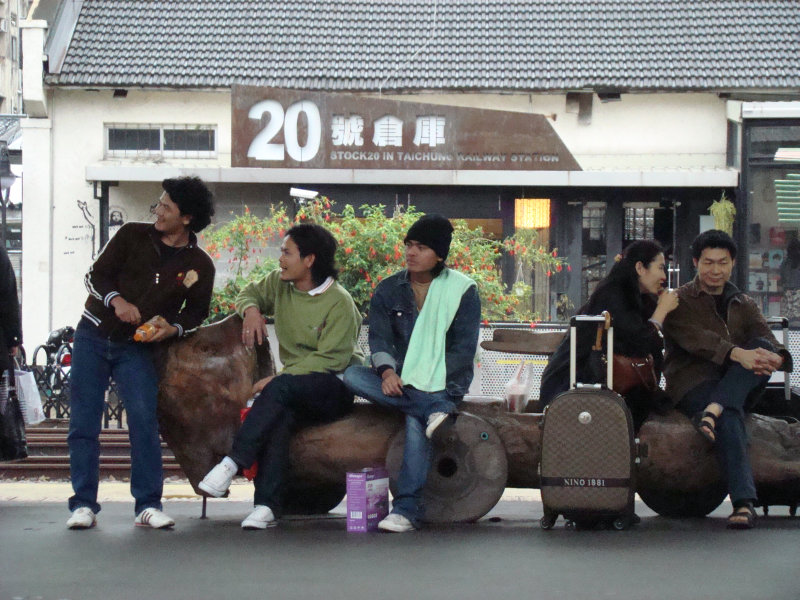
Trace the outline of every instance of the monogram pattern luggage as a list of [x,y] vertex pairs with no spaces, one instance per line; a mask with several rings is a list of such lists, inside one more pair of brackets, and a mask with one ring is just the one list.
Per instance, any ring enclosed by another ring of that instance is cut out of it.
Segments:
[[[572,319],[570,329],[570,389],[558,395],[546,408],[543,420],[542,449],[540,468],[540,483],[544,514],[540,522],[543,529],[551,529],[559,515],[565,516],[567,528],[595,526],[600,523],[611,523],[616,530],[628,527],[634,519],[635,462],[636,448],[631,414],[622,397],[610,389],[613,381],[613,361],[607,360],[606,385],[576,383],[576,326],[582,322],[595,322],[607,330],[607,357],[611,356],[613,345],[613,331],[610,327],[610,317],[605,313],[600,316],[577,316]],[[594,351],[600,351],[601,329]]]

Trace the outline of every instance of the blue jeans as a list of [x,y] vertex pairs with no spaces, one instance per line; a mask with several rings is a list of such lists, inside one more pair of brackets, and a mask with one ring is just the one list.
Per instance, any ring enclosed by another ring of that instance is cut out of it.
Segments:
[[351,366],[345,371],[344,378],[345,385],[357,395],[381,406],[397,409],[404,413],[406,418],[405,442],[403,454],[403,461],[397,482],[392,511],[407,518],[415,527],[419,527],[424,516],[423,489],[427,479],[431,461],[431,444],[425,433],[429,415],[436,412],[456,413],[456,405],[446,391],[426,392],[404,386],[402,396],[386,396],[381,389],[382,380],[372,368],[357,366]]
[[163,485],[161,448],[156,411],[157,407],[158,376],[152,358],[152,350],[149,345],[131,342],[114,342],[105,337],[91,324],[82,320],[76,330],[72,353],[72,364],[70,372],[71,394],[71,410],[68,440],[70,459],[71,478],[74,494],[69,500],[69,510],[87,506],[96,513],[101,509],[97,502],[100,448],[99,439],[106,392],[111,376],[116,383],[127,414],[131,452],[131,493],[135,499],[135,514],[149,507],[161,509]]
[[[728,486],[728,490],[732,502],[755,501],[757,497],[747,445],[748,441],[744,420],[746,411],[751,407],[758,394],[764,389],[769,377],[758,375],[733,361],[720,379],[708,380],[689,390],[677,407],[689,416],[704,410],[707,405],[715,401],[723,407],[723,412],[717,419],[715,432],[716,436],[715,449]],[[772,344],[764,338],[756,338],[744,346],[746,350],[759,347],[774,351]]]
[[262,391],[255,400],[235,438],[229,457],[242,468],[248,468],[258,460],[258,469],[254,481],[254,504],[268,506],[276,517],[282,517],[284,488],[289,470],[289,452],[291,437],[295,429],[300,426],[332,422],[346,415],[352,409],[353,395],[336,375],[328,373],[313,373],[302,375],[281,374],[275,377]]

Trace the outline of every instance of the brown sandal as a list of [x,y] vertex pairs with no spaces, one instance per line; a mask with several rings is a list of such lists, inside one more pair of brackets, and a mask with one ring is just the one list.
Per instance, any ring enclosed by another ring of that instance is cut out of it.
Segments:
[[727,518],[727,528],[732,529],[751,529],[755,527],[756,513],[752,503],[747,503],[735,508],[733,513]]

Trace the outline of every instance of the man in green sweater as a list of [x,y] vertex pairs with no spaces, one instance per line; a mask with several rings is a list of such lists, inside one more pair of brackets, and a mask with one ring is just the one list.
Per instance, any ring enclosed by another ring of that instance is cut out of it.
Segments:
[[347,414],[352,407],[353,395],[343,384],[341,377],[345,368],[364,361],[356,343],[362,318],[349,293],[335,281],[337,271],[334,265],[336,241],[322,226],[303,224],[289,229],[281,247],[280,268],[244,288],[237,297],[236,310],[243,318],[242,342],[248,347],[266,342],[267,337],[264,315],[273,315],[283,369],[279,374],[255,382],[252,392],[258,395],[235,439],[230,453],[206,475],[198,487],[213,497],[223,497],[236,473],[258,461],[258,470],[255,480],[254,509],[242,523],[242,529],[264,529],[274,525],[281,514],[283,486],[288,466],[289,441],[296,426],[333,421]]

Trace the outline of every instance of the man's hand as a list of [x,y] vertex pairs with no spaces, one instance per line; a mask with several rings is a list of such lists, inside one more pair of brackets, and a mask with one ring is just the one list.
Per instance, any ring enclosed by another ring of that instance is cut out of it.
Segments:
[[252,395],[254,396],[260,393],[266,386],[268,384],[274,379],[275,375],[273,375],[262,379],[254,383],[252,387]]
[[393,369],[390,368],[383,371],[382,376],[382,390],[385,395],[398,397],[402,395],[402,391],[403,383],[401,379]]
[[114,308],[117,318],[126,323],[137,325],[141,323],[142,318],[138,308],[133,304],[128,302],[120,296],[115,296],[110,303]]
[[242,333],[242,343],[248,347],[253,347],[254,343],[263,344],[267,338],[266,325],[264,319],[259,310],[255,307],[248,307],[244,314]]
[[150,339],[146,340],[146,343],[152,343],[161,341],[177,335],[178,331],[177,327],[175,327],[168,323],[158,324],[156,331]]
[[735,347],[731,352],[730,356],[731,360],[738,362],[745,368],[752,371],[758,375],[770,375],[782,366],[784,360],[782,356],[762,348],[758,348],[751,350]]

